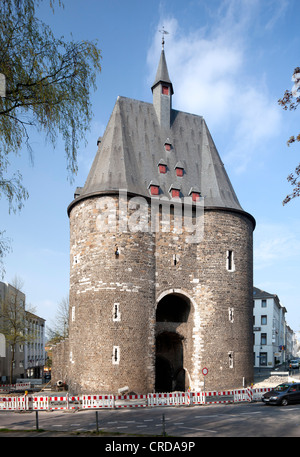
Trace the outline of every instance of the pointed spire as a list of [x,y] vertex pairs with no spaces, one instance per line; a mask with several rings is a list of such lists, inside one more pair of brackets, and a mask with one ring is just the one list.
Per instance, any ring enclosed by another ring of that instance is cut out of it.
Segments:
[[166,60],[165,55],[164,49],[162,49],[159,63],[156,75],[155,80],[151,88],[153,93],[153,89],[160,83],[165,83],[169,85],[170,85],[172,94],[174,93],[173,86],[169,76]]
[[162,40],[162,47],[159,64],[157,70],[155,81],[151,88],[153,95],[153,105],[155,109],[159,123],[162,128],[169,129],[171,121],[172,101],[172,96],[174,93],[173,86],[169,76],[165,55],[164,48],[164,37],[165,31],[162,31],[163,35]]
[[153,93],[153,89],[160,83],[165,83],[169,85],[170,85],[172,95],[174,92],[173,87],[169,75],[165,56],[164,47],[165,42],[164,37],[165,34],[169,33],[163,29],[159,31],[162,33],[162,49],[159,63],[156,75],[155,80],[151,88]]

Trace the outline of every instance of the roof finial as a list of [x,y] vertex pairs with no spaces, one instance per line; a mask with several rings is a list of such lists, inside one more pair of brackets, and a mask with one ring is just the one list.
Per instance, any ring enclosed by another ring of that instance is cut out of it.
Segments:
[[164,50],[164,46],[165,42],[164,37],[165,34],[169,34],[169,32],[164,30],[164,26],[161,28],[163,29],[158,31],[161,33],[162,33],[162,50]]

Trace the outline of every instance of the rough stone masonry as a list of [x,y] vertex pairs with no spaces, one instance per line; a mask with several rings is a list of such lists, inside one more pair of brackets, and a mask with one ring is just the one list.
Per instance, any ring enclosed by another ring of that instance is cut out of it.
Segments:
[[[53,354],[52,381],[64,380],[72,393],[104,393],[133,392],[140,394],[162,391],[187,390],[200,391],[205,386],[206,390],[226,390],[248,385],[253,381],[252,342],[253,232],[256,220],[240,206],[203,117],[172,109],[173,86],[168,73],[164,50],[162,51],[153,88],[153,104],[122,97],[118,97],[103,137],[99,139],[97,153],[84,187],[76,189],[74,199],[68,207],[70,222],[70,295],[69,338],[55,347]],[[208,368],[208,373],[204,376],[202,368]]]

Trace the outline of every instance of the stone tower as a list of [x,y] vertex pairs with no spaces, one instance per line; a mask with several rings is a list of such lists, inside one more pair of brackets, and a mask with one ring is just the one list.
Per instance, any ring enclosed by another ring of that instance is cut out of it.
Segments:
[[169,76],[163,47],[153,88],[153,104],[118,96],[103,137],[98,142],[98,149],[84,187],[76,189],[75,197],[68,208],[70,223],[70,303],[69,338],[60,354],[65,378],[72,393],[116,393],[122,388],[141,394],[156,391],[201,390],[204,381],[203,368],[209,369],[204,382],[207,390],[232,389],[253,381],[252,312],[252,237],[255,224],[253,217],[241,208],[203,117],[172,109],[173,86]]

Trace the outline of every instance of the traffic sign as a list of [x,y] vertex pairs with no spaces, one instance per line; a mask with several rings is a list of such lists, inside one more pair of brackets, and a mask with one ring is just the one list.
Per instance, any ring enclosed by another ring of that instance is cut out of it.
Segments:
[[203,375],[206,376],[208,372],[208,370],[205,366],[202,370]]

